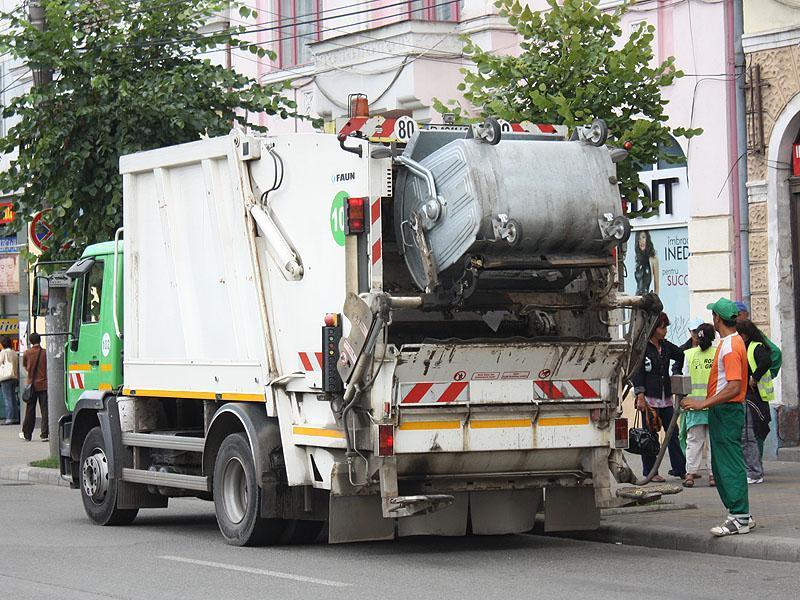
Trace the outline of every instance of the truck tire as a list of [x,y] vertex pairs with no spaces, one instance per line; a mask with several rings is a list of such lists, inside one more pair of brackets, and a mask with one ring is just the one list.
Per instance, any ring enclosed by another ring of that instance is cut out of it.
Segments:
[[286,526],[285,520],[277,519],[264,519],[259,516],[262,492],[257,480],[254,459],[246,436],[242,433],[234,433],[226,437],[220,447],[215,461],[213,483],[214,507],[219,528],[227,544],[239,546],[254,546],[279,543]]
[[87,515],[94,523],[105,526],[124,525],[132,523],[138,513],[138,509],[118,509],[117,504],[117,496],[118,482],[116,478],[110,478],[108,474],[108,462],[104,438],[100,427],[96,426],[89,431],[82,445],[79,464],[79,485],[84,508]]

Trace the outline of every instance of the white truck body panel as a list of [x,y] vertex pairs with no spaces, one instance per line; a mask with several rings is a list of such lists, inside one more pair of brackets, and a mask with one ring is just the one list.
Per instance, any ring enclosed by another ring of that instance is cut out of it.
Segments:
[[238,176],[240,163],[231,137],[204,140],[124,157],[121,162],[124,186],[124,224],[126,235],[124,270],[124,387],[139,393],[163,392],[179,395],[187,392],[213,399],[215,394],[231,399],[246,400],[263,399],[267,377],[267,352],[254,277],[253,258],[246,242],[242,183]]

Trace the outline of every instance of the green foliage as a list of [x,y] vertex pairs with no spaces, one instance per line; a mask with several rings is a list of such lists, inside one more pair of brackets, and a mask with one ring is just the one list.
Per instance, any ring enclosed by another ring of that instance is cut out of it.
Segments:
[[[468,38],[464,38],[464,54],[474,62],[474,67],[462,69],[465,79],[459,87],[468,101],[485,115],[492,115],[512,122],[529,121],[536,123],[563,124],[571,128],[589,123],[596,118],[604,118],[609,128],[609,144],[621,145],[629,140],[633,145],[629,159],[617,165],[622,198],[639,201],[641,207],[635,216],[653,215],[657,205],[640,196],[637,164],[654,164],[659,157],[666,159],[661,149],[670,145],[670,134],[687,138],[702,133],[701,129],[677,129],[670,131],[661,90],[684,75],[674,66],[674,57],[656,65],[653,54],[654,26],[644,24],[633,30],[625,43],[617,47],[622,35],[619,19],[626,9],[624,5],[610,12],[598,10],[597,0],[548,0],[549,11],[532,11],[517,0],[498,0],[495,4],[521,37],[520,52],[517,56],[495,54],[484,51]],[[452,101],[447,104],[437,101],[434,107],[439,112],[455,112],[458,120],[465,120],[463,107]]]
[[[295,104],[282,96],[283,85],[262,85],[250,78],[210,62],[226,45],[251,51],[254,56],[274,59],[274,54],[239,38],[246,30],[240,25],[214,33],[199,33],[212,17],[231,6],[227,0],[41,0],[48,28],[41,33],[28,20],[26,4],[0,17],[9,29],[0,34],[0,50],[36,68],[52,71],[54,80],[36,85],[6,105],[2,115],[18,120],[0,142],[0,151],[10,157],[10,169],[0,174],[0,190],[14,195],[19,227],[25,227],[25,218],[44,208],[52,209],[46,218],[56,234],[50,243],[49,257],[66,257],[79,252],[86,244],[111,238],[122,220],[122,179],[117,170],[120,155],[199,139],[201,135],[215,136],[227,134],[235,123],[259,130],[247,117],[260,112],[283,117],[295,116]],[[244,5],[238,13],[248,19],[256,14]],[[66,251],[58,248],[68,240],[73,244]]]

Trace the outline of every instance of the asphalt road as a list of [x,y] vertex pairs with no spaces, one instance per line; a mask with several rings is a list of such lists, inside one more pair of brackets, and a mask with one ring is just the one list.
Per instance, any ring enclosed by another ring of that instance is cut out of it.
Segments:
[[300,599],[389,599],[446,598],[490,600],[495,598],[598,599],[710,599],[797,598],[797,577],[793,564],[654,550],[531,536],[447,538],[407,538],[393,542],[331,546],[322,544],[266,548],[235,548],[224,544],[217,530],[212,504],[192,499],[172,499],[170,509],[141,511],[134,525],[122,528],[103,528],[91,525],[84,516],[77,490],[0,481],[0,598],[19,600],[89,600],[116,598],[149,600]]

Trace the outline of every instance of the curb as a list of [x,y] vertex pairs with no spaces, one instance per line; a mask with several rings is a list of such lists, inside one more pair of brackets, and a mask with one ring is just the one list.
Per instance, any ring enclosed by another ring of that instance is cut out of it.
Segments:
[[597,542],[729,556],[741,558],[756,559],[795,563],[800,562],[800,539],[763,536],[757,527],[752,533],[724,538],[715,538],[705,529],[698,531],[664,527],[604,522],[597,530],[584,532],[567,532],[548,534],[557,537]]
[[61,478],[58,470],[54,469],[26,466],[13,466],[9,467],[0,467],[0,479],[5,480],[69,487],[69,483]]

